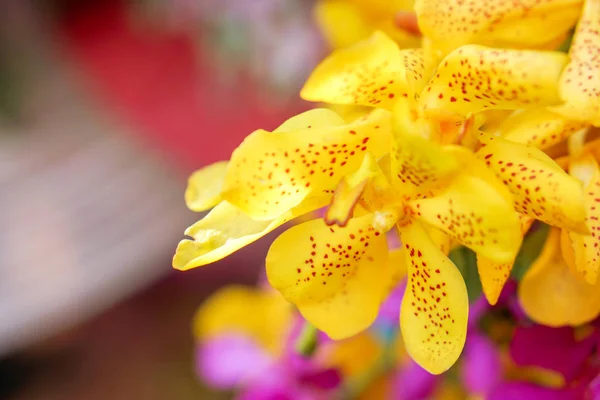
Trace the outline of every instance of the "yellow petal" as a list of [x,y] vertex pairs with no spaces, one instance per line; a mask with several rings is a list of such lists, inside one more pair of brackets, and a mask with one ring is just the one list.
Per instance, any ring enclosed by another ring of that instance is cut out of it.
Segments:
[[404,252],[401,248],[399,249],[389,251],[388,258],[386,263],[385,272],[383,278],[386,279],[388,283],[387,288],[382,299],[382,302],[386,300],[390,292],[399,284],[400,280],[406,277],[407,273],[407,267]]
[[562,227],[584,233],[588,232],[585,222],[585,214],[582,185],[575,179],[566,174],[554,161],[538,149],[509,141],[500,137],[482,135],[480,139],[483,146],[477,154],[496,174],[513,194],[515,209],[519,212],[554,226]]
[[288,330],[291,324],[293,315],[293,308],[277,291],[263,291],[256,288],[239,285],[230,285],[219,290],[203,302],[193,318],[193,328],[195,337],[199,340],[204,340],[225,334],[236,333],[245,335],[255,340],[265,348],[277,353],[281,349]]
[[[504,286],[512,270],[515,259],[505,263],[497,263],[479,254],[477,256],[477,265],[483,291],[483,292],[490,305],[495,305],[496,304]],[[532,218],[520,214],[521,232],[523,237],[529,229],[533,221]],[[522,243],[522,236],[520,241]]]
[[472,2],[457,0],[416,0],[415,5],[420,28],[423,34],[447,51],[469,43],[488,44],[495,47],[529,48],[542,46],[564,36],[575,23],[578,17],[580,0],[522,0],[518,2],[507,0],[480,0]]
[[424,121],[412,120],[407,99],[398,101],[393,113],[393,143],[391,165],[393,178],[397,180],[397,186],[399,191],[405,194],[424,193],[439,185],[458,170],[459,164],[453,153],[447,152],[443,146],[431,140],[427,136],[423,136],[423,125]]
[[289,220],[324,206],[327,202],[327,198],[315,198],[306,201],[301,205],[272,220],[254,220],[250,218],[237,208],[229,203],[224,201],[220,203],[207,214],[204,218],[188,228],[184,234],[191,236],[194,240],[184,239],[178,245],[173,260],[173,267],[179,270],[186,270],[208,264],[219,260],[229,255],[243,247],[257,240]]
[[393,16],[399,11],[404,10],[412,10],[414,7],[414,0],[346,0],[344,1],[356,4],[360,7],[364,14],[367,14],[371,17],[377,17],[381,18]]
[[402,96],[412,97],[422,87],[424,79],[423,74],[422,51],[413,49],[400,51],[397,44],[381,32],[375,32],[369,39],[360,42],[348,48],[335,51],[316,68],[307,81],[301,92],[301,96],[304,100],[338,104],[347,104],[364,105],[387,109],[391,109],[395,101]]
[[441,230],[428,225],[423,226],[431,240],[442,253],[447,256],[454,247],[454,245],[451,237],[447,234]]
[[368,214],[362,217],[350,219],[345,227],[328,226],[320,219],[311,221],[292,227],[277,238],[272,245],[266,259],[267,276],[271,285],[282,293],[287,300],[295,304],[306,319],[333,339],[342,339],[353,335],[367,328],[376,318],[380,304],[387,287],[387,282],[380,278],[384,272],[387,255],[387,241],[384,234],[377,233],[372,226],[373,216]]
[[451,183],[433,197],[411,201],[409,205],[417,218],[443,231],[462,244],[483,255],[497,262],[508,262],[516,256],[520,243],[520,225],[518,217],[510,201],[500,194],[494,185],[478,177],[463,173],[454,178]]
[[560,230],[554,227],[550,232],[542,252],[521,280],[518,291],[519,300],[525,312],[535,322],[553,327],[570,325],[575,326],[591,321],[600,313],[600,289],[597,285],[592,286],[578,278],[572,273],[561,255],[560,246]]
[[335,224],[343,227],[347,224],[348,220],[352,217],[354,209],[358,202],[368,182],[368,177],[352,185],[347,180],[343,178],[336,188],[331,203],[326,212],[324,219],[327,225],[331,225]]
[[349,46],[368,37],[371,33],[372,29],[367,20],[361,13],[361,9],[357,5],[345,0],[331,0],[327,1],[318,1],[315,6],[314,11],[316,21],[323,35],[331,47],[336,48],[341,48]]
[[[324,108],[316,108],[300,114],[299,114],[288,119],[275,129],[274,128],[273,133],[289,133],[308,129],[333,128],[346,124],[346,121],[338,114],[332,110]],[[308,131],[309,134],[314,134],[314,131]]]
[[578,271],[575,261],[575,256],[572,242],[569,231],[565,229],[561,229],[560,242],[561,253],[564,260],[573,275],[578,277],[580,280],[585,281],[585,279],[581,272]]
[[584,235],[574,232],[570,232],[571,243],[574,253],[574,262],[577,270],[589,284],[595,284],[598,277],[598,269],[600,265],[600,171],[597,163],[593,156],[586,154],[580,158],[571,162],[571,175],[576,169],[580,176],[576,176],[584,185],[584,191],[585,207],[587,215],[586,221],[591,231],[590,235]]
[[234,151],[228,168],[222,195],[224,199],[238,207],[251,217],[257,219],[272,219],[300,204],[303,200],[312,195],[332,194],[340,178],[355,170],[361,163],[366,151],[370,151],[374,156],[379,157],[389,151],[390,113],[379,109],[365,117],[348,124],[330,110],[317,109],[303,113],[286,122],[273,133],[261,130],[254,132]]
[[399,228],[404,248],[409,280],[402,304],[400,315],[400,326],[406,349],[412,359],[432,374],[439,374],[450,368],[456,361],[462,351],[465,342],[468,316],[468,295],[462,276],[456,267],[432,242],[419,222],[413,221]]
[[320,103],[319,107],[327,108],[333,111],[341,117],[348,123],[350,123],[361,117],[368,115],[373,109],[371,107],[363,106],[350,105],[338,104],[332,104]]
[[419,101],[422,108],[431,115],[441,111],[464,116],[473,113],[490,109],[515,109],[548,106],[560,103],[558,92],[558,79],[569,58],[564,53],[552,52],[509,50],[501,50],[474,45],[468,45],[459,48],[448,55],[440,64],[435,74],[428,83]]
[[[336,368],[342,375],[346,379],[359,376],[367,372],[374,365],[385,350],[381,343],[374,335],[363,333],[342,341],[330,342],[324,343],[322,347],[322,356],[319,360],[325,368]],[[355,360],[361,360],[360,364]]]
[[559,90],[562,98],[566,103],[563,107],[559,107],[557,111],[571,119],[588,122],[600,127],[600,0],[586,0],[582,14],[575,32],[569,53],[571,60],[561,77]]
[[563,141],[574,133],[585,127],[584,123],[569,120],[557,114],[546,109],[517,110],[511,115],[497,128],[497,132],[506,139],[519,143],[532,146],[543,150]]
[[412,9],[412,1],[400,0],[391,1],[383,0],[377,4],[372,1],[323,0],[317,1],[314,9],[316,21],[323,35],[331,47],[338,48],[346,47],[368,37],[376,28],[383,31],[404,48],[419,47],[419,38],[415,35],[401,29],[394,25],[394,17],[398,11]]
[[185,201],[188,208],[193,211],[199,212],[207,210],[213,207],[221,201],[221,192],[228,162],[222,161],[210,165],[194,172],[188,179],[188,185],[185,192]]
[[[325,222],[329,225],[336,224],[340,226],[345,226],[348,220],[353,214],[354,209],[360,199],[362,205],[372,212],[381,209],[387,204],[393,201],[394,194],[388,181],[371,152],[367,152],[359,169],[353,173],[342,178],[335,190],[330,207],[328,209],[325,216]],[[394,224],[395,220],[390,223],[388,229],[378,229],[385,231],[389,230]]]

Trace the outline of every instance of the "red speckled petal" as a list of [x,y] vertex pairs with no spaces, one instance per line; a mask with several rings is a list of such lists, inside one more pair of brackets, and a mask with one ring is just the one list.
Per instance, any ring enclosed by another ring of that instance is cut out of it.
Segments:
[[[514,257],[510,262],[502,263],[495,262],[479,254],[477,256],[477,262],[478,270],[482,286],[483,292],[486,298],[491,305],[495,305],[512,270],[514,262]],[[520,214],[521,232],[523,236],[526,234],[534,220],[531,218]]]
[[459,164],[453,153],[446,150],[443,146],[428,138],[426,134],[432,128],[425,119],[413,119],[413,114],[410,109],[409,99],[401,99],[396,104],[393,114],[393,142],[391,156],[391,162],[392,178],[399,192],[408,195],[425,193],[440,185],[458,170]]
[[222,195],[224,199],[238,207],[253,219],[272,219],[296,206],[310,196],[321,195],[331,195],[341,178],[359,167],[366,152],[370,151],[376,158],[390,151],[390,113],[383,110],[375,110],[370,114],[347,124],[331,110],[315,109],[299,115],[283,124],[276,132],[256,131],[247,137],[244,141],[233,153],[227,172]]
[[184,239],[178,245],[173,260],[173,267],[180,270],[186,270],[208,264],[219,260],[248,245],[262,237],[283,224],[295,218],[321,208],[327,204],[328,199],[322,196],[309,198],[300,205],[272,220],[253,220],[237,208],[224,200],[215,207],[202,219],[186,229],[185,234],[194,240]]
[[457,245],[453,242],[452,237],[441,230],[437,229],[432,226],[424,225],[424,228],[432,241],[440,250],[444,255],[448,255],[450,251]]
[[416,218],[429,224],[443,231],[462,244],[483,255],[497,262],[509,262],[516,256],[520,243],[520,225],[518,217],[509,199],[498,191],[496,186],[477,176],[463,173],[454,178],[451,183],[433,197],[411,201],[409,204]]
[[433,243],[419,222],[413,221],[399,228],[403,242],[409,282],[402,303],[400,315],[400,326],[407,351],[414,361],[431,373],[439,374],[450,368],[456,361],[462,351],[465,342],[469,307],[466,286],[460,273],[455,266]]
[[556,110],[569,118],[594,124],[600,127],[600,0],[586,0],[581,18],[575,32],[569,53],[571,60],[561,77],[559,90],[562,98],[566,104]]
[[581,273],[585,280],[591,284],[595,284],[597,280],[600,264],[600,172],[597,161],[589,154],[571,162],[570,169],[571,175],[576,176],[584,185],[584,190],[585,206],[587,214],[586,222],[591,231],[590,235],[583,235],[573,232],[569,234],[574,253],[574,261],[577,272]]
[[466,116],[471,113],[492,109],[514,109],[539,107],[559,104],[558,81],[561,73],[568,60],[567,54],[556,52],[524,51],[516,50],[500,50],[474,45],[466,45],[452,52],[441,62],[435,74],[428,83],[420,99],[420,105],[428,112],[433,113],[441,111]]
[[297,305],[300,311],[311,323],[334,339],[339,339],[351,336],[365,329],[374,321],[388,284],[382,277],[385,273],[388,253],[386,235],[376,232],[372,225],[374,215],[368,214],[362,217],[350,219],[345,227],[328,226],[320,219],[309,221],[293,227],[278,237],[272,245],[266,259],[267,276],[271,285],[282,293],[287,300]]
[[335,51],[316,68],[301,91],[301,96],[304,100],[337,104],[350,104],[371,106],[380,108],[391,109],[395,101],[401,97],[414,97],[422,88],[424,84],[424,76],[423,55],[421,50],[415,49],[399,50],[398,45],[383,33],[376,32],[368,39],[360,42],[348,48]]
[[574,178],[565,173],[554,161],[540,150],[509,141],[505,139],[482,134],[480,138],[483,147],[477,152],[477,156],[486,163],[489,168],[493,170],[513,194],[515,209],[519,212],[554,226],[562,227],[584,233],[588,232],[585,221],[585,211],[582,185]]
[[518,295],[521,305],[528,316],[535,322],[553,327],[565,326],[569,325],[576,326],[593,320],[600,313],[600,288],[596,285],[590,285],[571,272],[561,253],[560,246],[560,230],[554,227],[550,232],[542,252],[524,276],[519,285]]
[[503,121],[497,130],[500,135],[514,142],[532,146],[543,150],[561,142],[576,132],[586,127],[585,123],[570,120],[558,114],[545,109],[532,109],[528,110],[520,110],[516,111]]
[[[381,209],[394,202],[395,193],[393,192],[390,184],[371,153],[367,153],[364,158],[360,168],[355,172],[342,178],[335,190],[330,206],[327,211],[325,217],[325,222],[329,225],[335,224],[340,226],[344,226],[352,215],[355,207],[360,199],[361,205],[372,212]],[[383,229],[384,232],[388,230],[395,224],[395,218],[389,225],[387,229]]]
[[511,0],[480,0],[474,1],[452,0],[416,0],[415,7],[421,31],[439,47],[449,51],[462,45],[470,43],[485,44],[496,47],[529,48],[542,47],[547,43],[563,37],[575,23],[579,14],[581,0],[520,0],[516,2]]

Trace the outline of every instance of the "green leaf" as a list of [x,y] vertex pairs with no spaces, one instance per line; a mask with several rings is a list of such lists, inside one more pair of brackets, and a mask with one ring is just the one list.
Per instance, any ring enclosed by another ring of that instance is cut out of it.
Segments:
[[568,53],[570,49],[572,43],[574,32],[574,30],[571,30],[562,44],[559,46],[558,51],[565,52],[563,53]]
[[532,264],[538,257],[545,242],[549,230],[548,225],[541,223],[536,223],[525,237],[519,253],[514,264],[511,275],[515,280],[520,281]]
[[472,303],[480,297],[482,292],[482,288],[477,268],[477,258],[475,253],[471,250],[463,246],[454,248],[449,254],[449,257],[457,267],[461,273],[465,282],[467,289],[470,303]]

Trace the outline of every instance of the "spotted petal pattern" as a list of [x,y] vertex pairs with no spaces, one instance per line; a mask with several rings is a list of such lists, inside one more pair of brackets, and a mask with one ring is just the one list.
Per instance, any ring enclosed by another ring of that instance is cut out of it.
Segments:
[[368,150],[377,158],[389,151],[390,113],[383,110],[377,110],[366,116],[348,124],[330,110],[316,109],[301,114],[283,124],[276,132],[256,131],[247,137],[241,145],[233,152],[228,169],[222,194],[223,198],[239,208],[252,218],[259,219],[271,219],[277,217],[298,205],[310,196],[332,194],[340,178],[357,169]]
[[420,99],[420,105],[431,114],[442,112],[445,114],[452,113],[462,116],[481,111],[495,109],[514,109],[539,107],[559,104],[561,100],[558,91],[558,82],[561,72],[569,60],[565,54],[557,52],[548,52],[493,49],[476,45],[466,45],[450,53],[439,65],[434,75],[428,83]]
[[351,336],[367,328],[376,318],[380,304],[388,287],[388,282],[380,277],[386,274],[387,242],[386,236],[374,230],[373,223],[373,214],[368,214],[362,217],[350,219],[345,227],[328,226],[320,219],[309,221],[292,227],[277,238],[272,245],[266,259],[267,276],[271,285],[282,293],[287,300],[297,305],[304,317],[332,338],[339,339]]
[[[477,256],[477,265],[483,292],[490,305],[495,305],[496,304],[507,280],[512,270],[514,263],[516,257],[508,262],[502,263],[495,262],[479,254]],[[533,221],[532,218],[520,214],[521,232],[523,237],[529,229]]]
[[434,196],[424,199],[415,200],[409,203],[417,219],[421,220],[445,232],[454,239],[478,253],[498,262],[508,262],[516,256],[520,243],[520,226],[517,214],[513,209],[512,204],[503,195],[498,193],[495,186],[478,177],[463,173],[454,178],[450,184]]
[[188,228],[184,233],[193,239],[183,239],[178,245],[173,260],[173,267],[179,270],[186,270],[215,262],[229,255],[243,247],[257,240],[286,222],[322,207],[327,204],[328,198],[322,197],[313,197],[302,204],[276,218],[269,220],[254,220],[250,218],[239,209],[225,201],[221,202],[208,213],[204,218]]
[[468,43],[484,44],[496,47],[529,48],[539,48],[551,42],[562,39],[574,25],[579,15],[581,0],[521,0],[517,2],[509,0],[482,0],[474,1],[452,0],[416,0],[415,7],[421,31],[441,48],[448,51]]
[[395,106],[393,116],[393,140],[391,158],[392,177],[395,181],[398,191],[406,195],[423,194],[445,182],[449,177],[456,173],[460,165],[453,152],[448,151],[441,145],[430,138],[427,134],[432,129],[424,119],[413,119],[408,99],[402,99]]
[[360,42],[348,48],[335,51],[316,68],[301,91],[301,97],[306,100],[323,102],[335,104],[348,104],[363,105],[387,109],[391,109],[395,101],[401,97],[414,97],[421,89],[424,83],[424,68],[422,51],[417,49],[409,49],[400,51],[397,44],[381,32],[376,32],[368,39]]
[[588,122],[600,127],[600,0],[586,0],[581,18],[578,24],[569,53],[571,60],[560,79],[560,92],[562,99],[567,103],[563,106],[556,110],[570,119]]
[[432,242],[419,222],[411,221],[399,228],[403,242],[409,282],[402,303],[400,315],[400,325],[406,349],[413,360],[431,373],[439,374],[450,368],[458,358],[464,346],[466,336],[468,313],[468,296],[462,276],[456,267]]
[[555,226],[562,227],[582,233],[588,232],[585,221],[585,214],[582,184],[567,174],[550,158],[538,149],[512,142],[502,138],[482,134],[480,139],[483,147],[478,151],[477,156],[485,162],[487,166],[493,170],[513,194],[515,209],[521,213]]
[[569,232],[569,236],[573,252],[576,271],[581,274],[588,283],[593,285],[597,282],[600,264],[600,170],[596,161],[591,154],[586,154],[578,159],[572,161],[570,166],[571,174],[576,176],[584,185],[584,194],[586,214],[586,221],[591,231],[590,235],[583,235],[576,232]]
[[520,110],[516,111],[502,122],[497,131],[500,135],[509,140],[538,148],[543,150],[563,141],[576,132],[586,127],[585,123],[570,120],[558,114],[546,109],[532,109],[528,110]]

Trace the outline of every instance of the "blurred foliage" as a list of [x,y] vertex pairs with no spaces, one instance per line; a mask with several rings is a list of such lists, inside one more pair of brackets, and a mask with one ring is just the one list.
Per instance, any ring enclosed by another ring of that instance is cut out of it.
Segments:
[[20,121],[22,112],[21,108],[23,93],[23,78],[22,69],[18,66],[22,65],[18,49],[8,32],[0,30],[0,118],[9,122],[15,123]]
[[477,256],[473,251],[463,246],[459,246],[450,251],[449,256],[461,273],[465,282],[468,292],[469,302],[472,303],[478,299],[482,292],[482,288],[477,268]]
[[538,222],[534,224],[529,233],[524,240],[512,270],[511,276],[518,281],[520,281],[531,265],[539,255],[545,242],[549,230],[548,225]]

